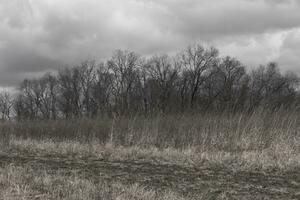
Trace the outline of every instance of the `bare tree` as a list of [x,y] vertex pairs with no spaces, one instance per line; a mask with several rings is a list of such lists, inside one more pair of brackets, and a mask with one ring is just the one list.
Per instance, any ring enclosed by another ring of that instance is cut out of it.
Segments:
[[296,95],[296,89],[299,83],[298,78],[294,77],[295,76],[289,74],[285,76],[281,74],[279,69],[277,63],[270,63],[266,66],[261,66],[257,69],[252,71],[251,76],[250,89],[251,87],[251,106],[254,107],[262,102],[266,104],[279,106],[284,103],[286,99]]
[[82,90],[82,105],[83,103],[82,112],[87,116],[91,116],[92,114],[93,105],[92,98],[92,89],[94,84],[96,80],[96,65],[95,61],[85,61],[78,67],[79,71],[79,79],[80,87]]
[[163,111],[167,108],[167,106],[170,102],[171,93],[175,88],[176,80],[178,77],[178,69],[176,69],[174,64],[172,64],[172,61],[170,57],[166,55],[162,55],[164,56],[155,56],[150,59],[147,66],[147,71],[151,79],[153,88],[151,92],[155,95],[155,92],[157,97],[153,96],[152,97],[152,101],[154,101],[156,105],[157,104],[159,109]]
[[193,106],[197,98],[197,96],[201,86],[209,75],[210,71],[210,67],[216,64],[218,55],[218,50],[212,47],[209,49],[205,49],[203,46],[196,44],[192,46],[189,46],[181,55],[181,61],[185,71],[185,75],[188,76],[188,80],[189,88],[188,86],[189,93],[190,107],[194,107]]
[[95,81],[91,89],[91,95],[92,100],[91,101],[91,105],[93,108],[92,115],[95,116],[99,115],[99,112],[103,114],[104,113],[108,114],[111,110],[111,103],[113,87],[114,80],[113,79],[113,74],[109,72],[109,71],[106,66],[102,63],[97,67],[96,73],[94,82]]
[[6,92],[2,92],[1,94],[0,92],[0,106],[1,120],[3,121],[12,119],[11,118],[11,111],[13,104],[13,100],[10,94],[11,93]]
[[67,118],[72,117],[78,117],[82,116],[82,108],[83,104],[82,99],[82,88],[80,82],[80,71],[77,67],[70,69],[67,68],[62,71],[60,71],[58,76],[59,86],[60,95],[58,100],[60,109],[65,117]]
[[240,92],[242,87],[247,83],[246,78],[247,80],[245,67],[237,60],[228,56],[224,58],[223,58],[219,65],[215,68],[215,72],[213,76],[213,82],[215,83],[213,87],[214,90],[213,95],[214,93],[213,98],[219,100],[219,104],[220,104],[228,108],[233,109],[233,107],[237,106],[238,103],[240,103]]
[[41,102],[39,108],[43,116],[43,119],[56,119],[58,114],[57,102],[58,94],[58,82],[56,77],[51,74],[47,74],[40,79],[39,80],[39,88],[43,91],[40,91],[40,96]]
[[275,108],[297,104],[300,98],[299,87],[299,78],[291,73],[281,74],[277,63],[270,63],[253,70],[247,74],[245,67],[236,59],[229,57],[220,58],[215,48],[205,48],[198,44],[188,47],[174,58],[167,55],[152,56],[148,59],[143,58],[133,52],[117,50],[107,62],[98,64],[94,61],[86,61],[77,66],[61,70],[57,75],[47,74],[40,79],[25,79],[20,86],[18,93],[13,100],[7,95],[0,95],[0,112],[3,121],[10,118],[12,106],[17,119],[56,119],[62,116],[66,118],[75,117],[93,117],[104,114],[113,115],[126,115],[142,113],[162,112],[197,111],[204,109],[208,111],[209,109],[220,110],[228,109],[235,112],[241,109],[252,110],[261,105],[265,105],[269,108]]
[[109,70],[113,73],[114,77],[113,94],[114,92],[114,103],[117,113],[121,114],[125,114],[125,112],[131,110],[131,106],[133,106],[132,102],[134,95],[134,91],[138,82],[139,78],[138,79],[139,72],[138,74],[138,69],[140,65],[140,57],[136,53],[127,51],[117,50],[112,57],[107,63]]

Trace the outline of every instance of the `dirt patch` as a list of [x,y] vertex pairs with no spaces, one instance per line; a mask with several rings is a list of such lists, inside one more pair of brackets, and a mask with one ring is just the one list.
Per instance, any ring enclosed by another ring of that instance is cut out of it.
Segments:
[[109,181],[120,181],[124,183],[138,183],[148,188],[159,190],[171,189],[186,195],[192,196],[200,192],[209,194],[211,199],[224,193],[232,199],[300,199],[300,173],[296,170],[283,173],[277,172],[234,172],[224,168],[219,167],[199,168],[185,167],[176,165],[162,164],[157,164],[149,162],[112,162],[104,160],[100,160],[90,157],[80,158],[80,157],[56,155],[36,155],[17,152],[13,154],[0,154],[0,166],[5,166],[11,164],[18,166],[29,166],[36,170],[46,170],[50,173],[58,170],[67,174],[75,172],[80,176],[90,179],[96,182],[103,178]]

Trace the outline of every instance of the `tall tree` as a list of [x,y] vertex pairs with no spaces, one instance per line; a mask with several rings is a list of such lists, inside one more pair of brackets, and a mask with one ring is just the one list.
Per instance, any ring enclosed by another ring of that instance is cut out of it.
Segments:
[[208,49],[206,49],[202,46],[198,44],[194,44],[196,45],[188,46],[181,54],[181,61],[185,71],[186,76],[188,76],[189,93],[190,107],[192,108],[197,100],[197,96],[201,86],[202,86],[205,81],[210,74],[210,68],[218,63],[218,50],[212,47]]

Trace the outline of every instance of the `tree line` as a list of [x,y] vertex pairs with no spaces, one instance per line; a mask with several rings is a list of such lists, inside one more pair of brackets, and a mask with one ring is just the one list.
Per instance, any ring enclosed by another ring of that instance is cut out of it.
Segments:
[[134,52],[118,50],[105,62],[86,61],[71,68],[65,68],[54,74],[50,72],[39,78],[26,79],[19,85],[17,94],[13,95],[6,93],[0,94],[0,110],[2,120],[16,119],[23,120],[70,118],[89,117],[94,117],[103,115],[114,116],[134,115],[139,114],[192,112],[209,111],[221,111],[228,110],[233,112],[242,111],[251,111],[262,105],[272,109],[297,105],[299,101],[299,78],[292,73],[282,73],[276,63],[270,63],[248,71],[242,63],[233,57],[221,57],[217,49],[213,47],[205,47],[199,44],[189,46],[175,56],[163,55],[155,55],[149,58],[145,58]]

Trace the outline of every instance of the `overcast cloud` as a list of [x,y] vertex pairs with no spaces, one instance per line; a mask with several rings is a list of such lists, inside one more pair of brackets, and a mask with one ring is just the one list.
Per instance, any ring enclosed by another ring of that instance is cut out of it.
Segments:
[[114,49],[129,49],[144,55],[163,52],[168,53],[173,53],[192,43],[197,42],[217,46],[223,55],[230,55],[236,57],[249,66],[255,66],[276,60],[284,70],[292,70],[300,74],[300,1],[293,0],[160,0],[0,0],[0,87],[13,86],[24,78],[50,71],[88,59],[104,59],[110,56]]

